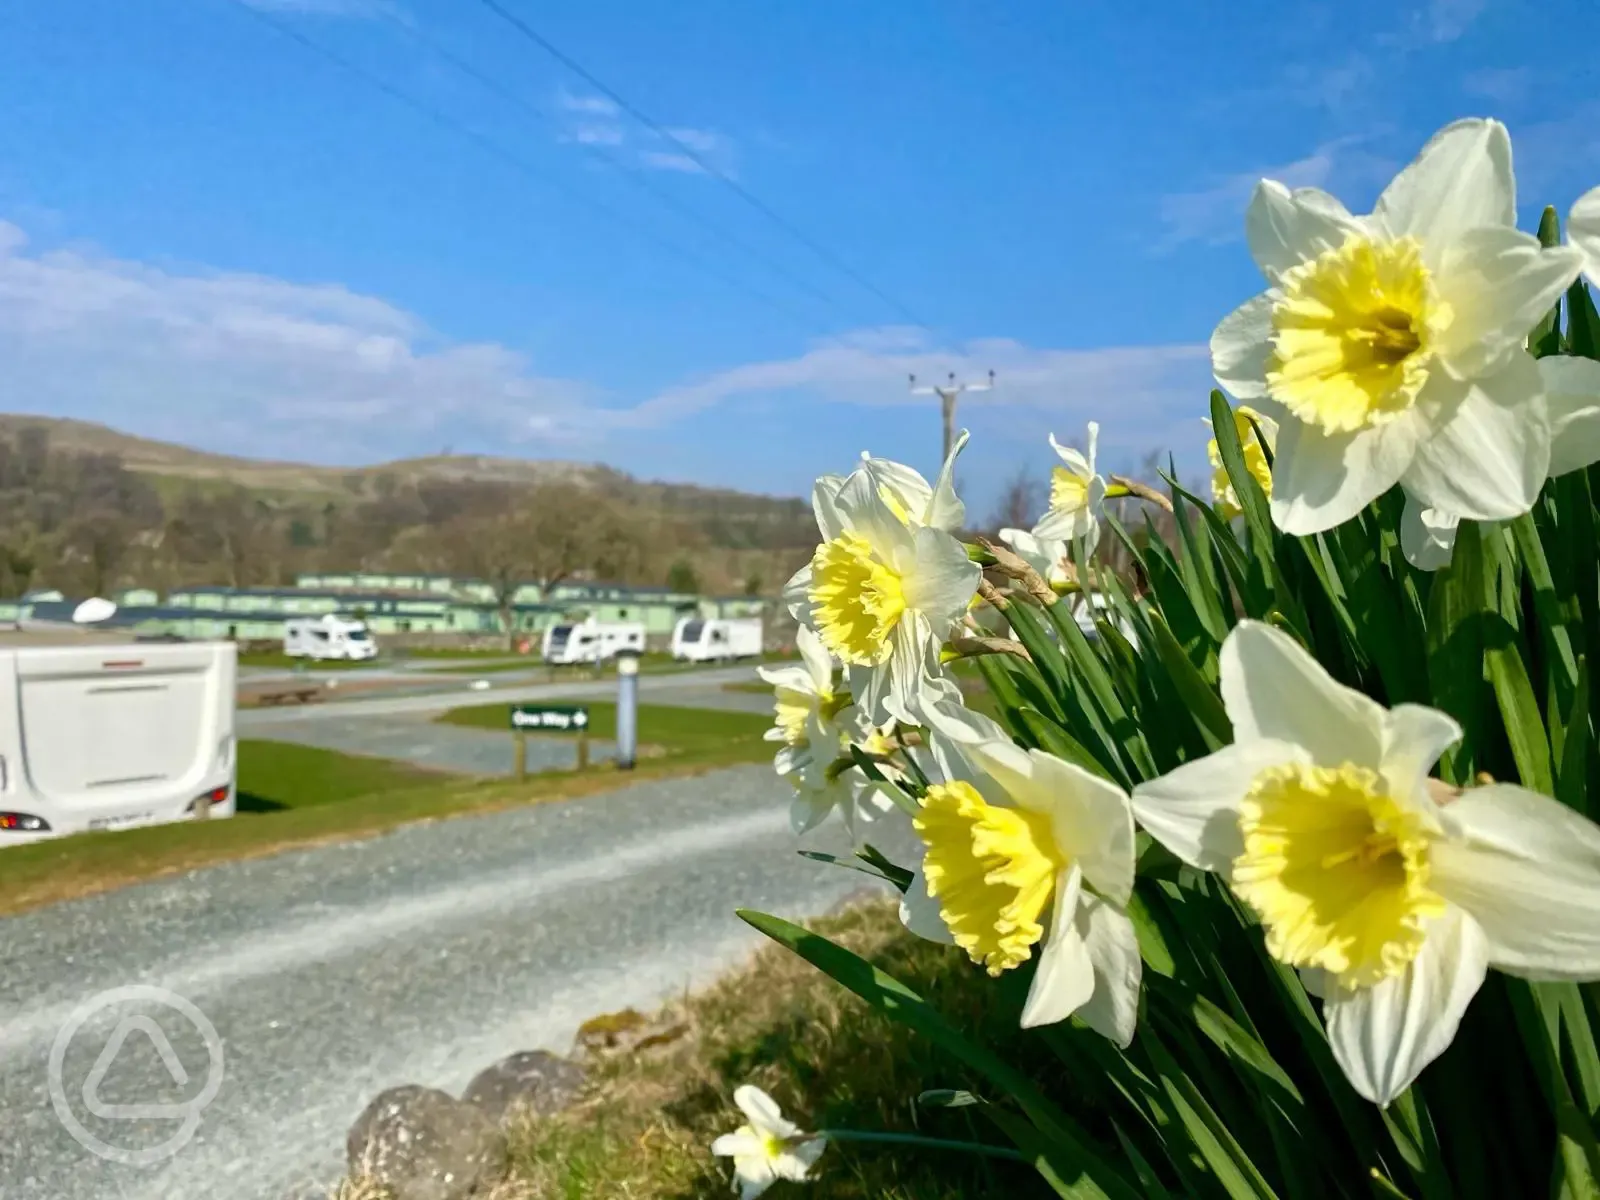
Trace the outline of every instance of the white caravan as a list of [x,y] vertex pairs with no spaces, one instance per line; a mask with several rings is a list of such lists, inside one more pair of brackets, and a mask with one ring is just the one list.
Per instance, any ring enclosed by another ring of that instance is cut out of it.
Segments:
[[101,631],[0,631],[0,848],[71,833],[167,823],[202,817],[231,817],[235,811],[235,645],[227,642],[155,643]]
[[628,650],[643,653],[645,646],[645,630],[642,623],[634,622],[601,623],[590,619],[579,623],[563,623],[552,626],[545,631],[541,652],[543,662],[555,664],[599,663],[613,658],[619,651]]
[[374,659],[377,654],[377,645],[363,621],[326,613],[321,617],[286,620],[284,628],[284,654],[293,657],[304,657],[316,660],[338,660],[357,661]]
[[729,660],[760,656],[763,648],[763,623],[760,618],[712,619],[694,617],[680,619],[674,630],[671,649],[674,658],[681,661],[698,662]]

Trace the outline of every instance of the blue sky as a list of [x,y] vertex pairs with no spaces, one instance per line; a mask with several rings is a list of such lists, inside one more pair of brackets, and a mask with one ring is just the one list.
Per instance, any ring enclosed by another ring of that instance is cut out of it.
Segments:
[[[0,408],[81,417],[226,452],[347,464],[452,450],[603,461],[641,475],[796,494],[864,449],[934,468],[938,409],[907,395],[905,376],[998,373],[999,387],[963,406],[974,440],[961,477],[980,511],[1018,467],[1047,468],[1046,431],[1076,441],[1086,418],[1102,421],[1102,457],[1117,467],[1158,449],[1199,461],[1211,326],[1260,284],[1239,238],[1243,205],[1260,175],[1328,187],[1359,211],[1437,126],[1462,115],[1498,115],[1512,127],[1527,223],[1600,181],[1599,13],[1592,0],[1201,4],[946,0],[758,4],[721,0],[498,0],[509,10],[826,250],[822,258],[475,0],[61,0],[0,9]],[[403,103],[251,15],[245,3],[411,99]]]

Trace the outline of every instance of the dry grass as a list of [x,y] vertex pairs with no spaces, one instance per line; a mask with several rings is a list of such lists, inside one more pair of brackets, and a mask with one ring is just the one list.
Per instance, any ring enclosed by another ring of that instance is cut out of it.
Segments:
[[[753,1082],[771,1093],[790,1116],[807,1127],[893,1130],[954,1139],[1004,1141],[974,1110],[924,1111],[912,1103],[921,1090],[940,1087],[983,1087],[930,1044],[873,1011],[796,957],[774,946],[760,953],[747,968],[665,1009],[659,1021],[686,1023],[689,1034],[651,1054],[600,1061],[580,1104],[551,1118],[525,1118],[511,1127],[512,1174],[493,1200],[528,1200],[533,1197],[679,1200],[728,1194],[728,1167],[708,1153],[712,1139],[742,1123],[730,1096],[738,1084]],[[954,1200],[958,1197],[1030,1197],[1051,1195],[1028,1168],[952,1154],[855,1145],[829,1147],[816,1181],[804,1189],[782,1184],[771,1195],[837,1200]],[[1016,1012],[959,953],[912,938],[901,928],[891,905],[875,900],[814,926],[919,989],[959,1024],[1003,1051],[1017,1037]]]

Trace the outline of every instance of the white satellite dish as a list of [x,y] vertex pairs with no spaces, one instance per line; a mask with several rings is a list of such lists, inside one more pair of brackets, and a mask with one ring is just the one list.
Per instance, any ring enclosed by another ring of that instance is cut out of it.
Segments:
[[79,624],[96,624],[110,619],[117,612],[117,605],[106,599],[95,597],[84,601],[77,606],[72,615],[72,622]]

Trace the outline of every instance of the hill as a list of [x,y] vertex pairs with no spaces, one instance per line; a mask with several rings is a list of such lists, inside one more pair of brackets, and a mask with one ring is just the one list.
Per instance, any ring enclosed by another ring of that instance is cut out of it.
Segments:
[[[453,542],[488,529],[486,522],[526,507],[536,495],[546,508],[577,490],[594,493],[575,509],[605,509],[613,518],[613,544],[629,529],[638,551],[622,554],[612,545],[594,570],[610,568],[639,583],[662,583],[667,572],[689,563],[702,586],[715,590],[775,587],[800,560],[815,537],[807,501],[682,483],[643,481],[601,464],[474,455],[439,455],[354,467],[326,466],[224,455],[137,436],[89,421],[0,413],[0,444],[7,464],[0,474],[0,518],[16,553],[0,553],[0,585],[11,591],[27,584],[100,589],[116,580],[161,586],[179,582],[283,582],[299,570],[447,566]],[[119,539],[140,548],[137,554],[117,554]]]

